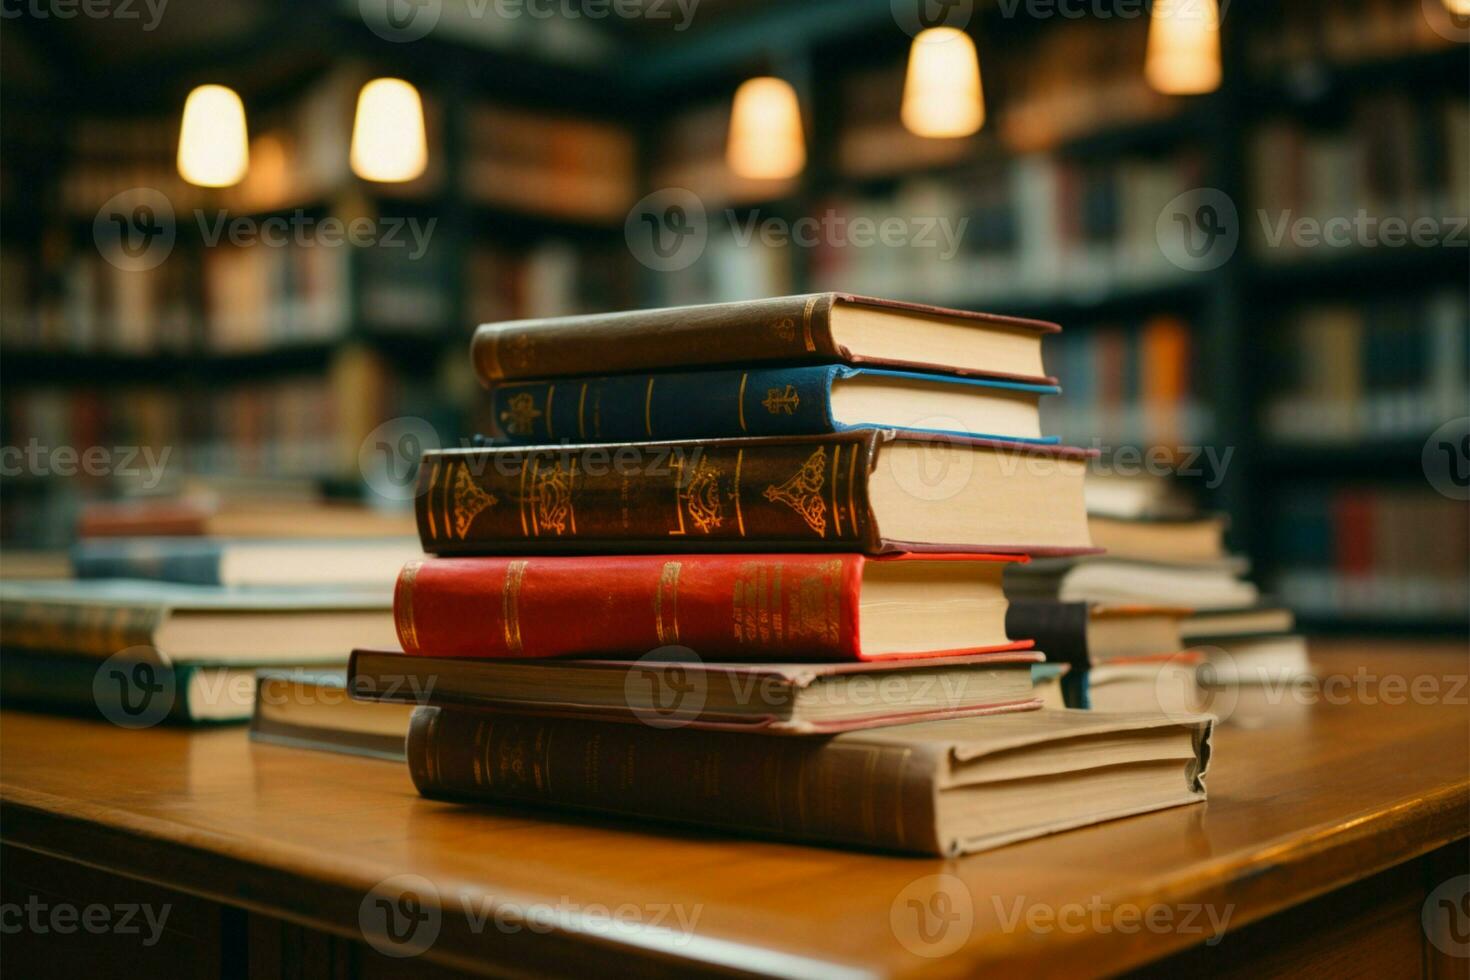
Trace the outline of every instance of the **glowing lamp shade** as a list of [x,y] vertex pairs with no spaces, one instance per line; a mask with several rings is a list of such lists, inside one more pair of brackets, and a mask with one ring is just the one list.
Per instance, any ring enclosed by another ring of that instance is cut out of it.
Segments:
[[911,46],[902,100],[901,120],[910,132],[923,137],[948,138],[969,136],[981,128],[986,118],[977,51],[971,38],[961,30],[947,27],[925,29],[914,38]]
[[1443,0],[1444,7],[1452,14],[1456,16],[1470,16],[1470,0]]
[[363,179],[380,182],[405,182],[419,177],[427,167],[427,145],[422,101],[415,87],[401,78],[380,78],[367,82],[359,93],[350,149],[350,162],[353,172]]
[[807,162],[800,110],[795,90],[784,80],[769,76],[752,78],[741,84],[734,96],[727,148],[727,163],[737,176],[759,179],[788,179],[800,173]]
[[1159,92],[1176,95],[1192,95],[1208,93],[1218,88],[1221,82],[1220,27],[1217,0],[1155,0],[1148,36],[1145,70],[1147,82]]
[[224,86],[210,84],[195,88],[187,97],[183,111],[176,164],[180,175],[191,184],[207,187],[225,187],[238,183],[247,172],[249,159],[247,128],[244,107],[237,93]]

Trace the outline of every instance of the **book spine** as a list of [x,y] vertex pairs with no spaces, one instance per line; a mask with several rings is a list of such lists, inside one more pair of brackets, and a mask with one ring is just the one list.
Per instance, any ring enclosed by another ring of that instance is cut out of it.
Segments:
[[1048,662],[1067,663],[1078,669],[1087,669],[1091,663],[1087,643],[1088,607],[1086,603],[1063,602],[1051,599],[1011,598],[1008,604],[1006,616],[1006,634],[1012,640],[1033,640],[1038,650],[1044,651]]
[[820,440],[728,440],[715,442],[434,451],[425,454],[419,477],[416,514],[423,550],[433,554],[542,554],[580,552],[703,552],[728,550],[877,551],[866,492],[878,433],[857,431]]
[[72,550],[71,558],[74,575],[79,579],[128,578],[210,585],[222,585],[220,574],[222,549],[217,543],[188,541],[166,542],[119,540],[81,543]]
[[0,599],[0,630],[7,648],[50,651],[104,658],[130,647],[152,645],[155,632],[165,614],[160,608],[98,605],[70,605],[58,603]]
[[747,734],[688,730],[669,731],[636,724],[606,723],[421,707],[414,710],[406,745],[411,777],[422,796],[591,810],[637,819],[669,821],[766,836],[940,855],[935,808],[938,758],[913,746],[871,744],[860,740],[753,737]]
[[669,367],[767,362],[813,362],[839,359],[829,331],[829,314],[835,298],[829,293],[758,300],[743,303],[542,320],[525,320],[479,326],[470,345],[472,360],[481,382],[621,373]]
[[744,371],[715,371],[627,375],[506,383],[493,387],[493,417],[504,440],[511,443],[611,442],[763,436],[828,434],[833,431],[829,395],[834,366],[768,368]]
[[784,555],[701,555],[682,558],[643,556],[430,559],[405,566],[395,588],[395,622],[402,649],[411,654],[477,657],[637,657],[664,646],[687,647],[703,658],[735,661],[789,659],[796,650],[807,660],[847,660],[859,658],[857,620],[862,556]]

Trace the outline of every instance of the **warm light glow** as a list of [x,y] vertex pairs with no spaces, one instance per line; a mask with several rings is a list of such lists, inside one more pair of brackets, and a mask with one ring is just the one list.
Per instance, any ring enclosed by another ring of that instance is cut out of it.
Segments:
[[427,144],[422,103],[418,91],[408,82],[395,78],[378,78],[365,84],[359,95],[351,141],[350,160],[352,170],[361,178],[381,182],[405,182],[419,177],[427,167]]
[[901,116],[904,126],[916,135],[935,138],[968,136],[980,130],[985,118],[983,95],[978,57],[973,41],[963,31],[948,27],[937,27],[922,31],[912,42],[903,94]]
[[249,159],[247,129],[244,108],[239,96],[230,88],[211,84],[195,88],[186,99],[181,124],[177,160],[178,171],[187,182],[204,187],[225,187],[239,182],[247,172]]
[[1470,0],[1443,0],[1444,7],[1452,14],[1456,16],[1470,16]]
[[735,91],[727,149],[727,160],[732,171],[740,177],[765,179],[786,179],[798,175],[805,165],[806,155],[798,100],[794,88],[784,80],[773,77],[758,77],[747,80]]
[[1208,93],[1218,88],[1221,82],[1221,66],[1218,5],[1215,0],[1155,0],[1148,38],[1145,73],[1150,86],[1165,94],[1188,95]]

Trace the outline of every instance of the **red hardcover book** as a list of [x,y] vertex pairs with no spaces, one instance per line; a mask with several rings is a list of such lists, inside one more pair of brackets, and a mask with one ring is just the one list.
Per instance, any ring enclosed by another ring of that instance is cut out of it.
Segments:
[[925,555],[708,554],[704,555],[439,558],[410,563],[399,574],[393,607],[400,643],[407,653],[443,656],[530,658],[546,657],[635,658],[660,648],[683,647],[701,659],[720,661],[823,661],[932,656],[1029,648],[1030,641],[1014,643],[1006,636],[1002,570],[1015,556]]

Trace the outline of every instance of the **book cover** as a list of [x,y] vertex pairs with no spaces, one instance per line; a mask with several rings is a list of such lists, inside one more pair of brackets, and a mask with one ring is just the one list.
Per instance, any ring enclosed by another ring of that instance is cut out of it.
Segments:
[[1060,393],[1057,386],[830,365],[800,366],[785,365],[751,369],[648,373],[499,383],[492,388],[493,416],[504,441],[515,444],[554,443],[558,441],[618,443],[652,440],[732,438],[746,436],[813,435],[904,424],[912,430],[1055,443],[1056,437],[1032,438],[1006,432],[977,432],[960,429],[957,419],[933,417],[930,424],[912,426],[888,417],[839,421],[833,407],[833,384],[858,377],[945,386],[959,394],[1000,395],[1028,399],[1033,407],[1042,395]]
[[[590,446],[437,450],[423,454],[415,504],[422,546],[430,554],[529,554],[635,552],[788,551],[1081,553],[1091,550],[1081,489],[1087,465],[1095,450],[865,428],[840,434]],[[911,534],[913,513],[928,515],[923,527]]]
[[1034,709],[975,721],[954,719],[803,738],[768,738],[728,732],[661,730],[650,726],[514,715],[430,706],[415,708],[406,745],[410,774],[421,795],[436,799],[568,808],[636,819],[667,821],[745,834],[948,857],[1114,818],[1204,800],[1213,718]]
[[[690,367],[778,362],[791,363],[841,362],[1003,377],[1038,383],[1054,384],[1041,367],[1040,338],[1061,328],[1052,323],[839,293],[823,293],[723,303],[480,325],[472,339],[471,356],[479,378],[486,384],[507,380],[592,375]],[[973,346],[971,364],[956,362],[960,348]],[[854,321],[851,329],[841,329],[838,321],[846,315]]]
[[650,724],[656,727],[755,732],[773,735],[813,735],[950,717],[966,717],[1035,709],[1041,706],[1030,685],[1030,665],[1041,662],[1042,653],[1022,650],[948,657],[864,662],[722,663],[682,660],[496,660],[415,656],[389,650],[354,650],[346,678],[354,698],[405,705],[432,704],[516,713]]
[[[686,647],[701,659],[732,661],[859,660],[880,656],[935,656],[992,649],[1027,649],[1030,642],[1013,643],[1006,638],[1000,568],[1016,560],[998,556],[941,557],[784,554],[730,555],[436,558],[408,564],[400,575],[394,597],[394,617],[399,641],[405,653],[447,657],[541,658],[552,657],[635,658],[662,647]],[[905,624],[908,617],[928,617],[921,625]]]

